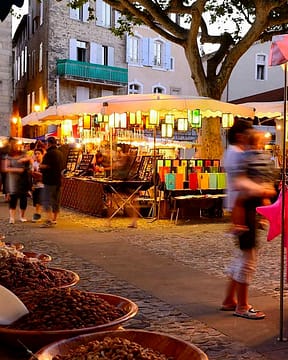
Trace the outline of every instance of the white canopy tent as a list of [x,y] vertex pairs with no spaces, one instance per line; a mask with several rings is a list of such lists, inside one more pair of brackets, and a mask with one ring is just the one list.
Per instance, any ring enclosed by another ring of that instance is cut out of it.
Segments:
[[199,97],[177,96],[161,94],[135,94],[131,95],[116,95],[90,99],[83,102],[71,103],[51,106],[46,110],[42,112],[33,112],[22,119],[22,126],[26,125],[55,124],[60,123],[65,119],[77,120],[80,115],[87,114],[95,114],[100,113],[108,115],[114,113],[135,112],[139,110],[143,112],[147,112],[151,109],[159,111],[168,112],[179,113],[189,109],[200,109],[202,117],[221,117],[223,113],[232,113],[234,117],[254,118],[254,109],[244,105],[238,105],[224,102],[205,97]]
[[241,104],[241,105],[256,109],[255,110],[255,116],[259,118],[283,118],[284,110],[284,106],[283,101],[278,101],[274,102],[249,102]]

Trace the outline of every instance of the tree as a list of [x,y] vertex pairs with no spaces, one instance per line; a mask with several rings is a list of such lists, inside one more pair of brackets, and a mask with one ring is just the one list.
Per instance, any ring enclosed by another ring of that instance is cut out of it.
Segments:
[[3,22],[9,13],[13,5],[15,5],[18,7],[22,7],[24,2],[24,0],[6,0],[2,2],[0,10],[0,20]]
[[[111,30],[117,35],[122,35],[127,32],[132,34],[134,25],[144,24],[166,39],[183,47],[191,71],[191,75],[199,95],[220,99],[235,66],[244,53],[257,41],[266,41],[271,39],[273,35],[286,33],[288,20],[288,5],[287,0],[194,0],[136,0],[104,0],[110,5],[121,12],[123,16],[119,20],[119,27]],[[215,121],[203,122],[202,137],[202,157],[218,157],[222,155],[222,148],[220,132],[220,128]],[[217,46],[216,50],[207,56],[207,61],[203,62],[201,47],[204,44],[212,44]],[[215,24],[228,24],[233,24],[231,30],[220,30],[226,27],[219,26],[218,33],[213,35],[211,28],[215,29]],[[75,0],[75,3],[83,2],[83,0]]]
[[[132,34],[135,25],[144,24],[166,39],[183,47],[191,71],[191,75],[200,96],[206,96],[219,100],[228,82],[232,72],[238,61],[247,50],[257,41],[266,41],[271,39],[273,35],[286,33],[288,29],[288,5],[287,0],[167,0],[114,0],[104,0],[111,6],[121,12],[122,16],[119,21],[119,26],[112,30],[116,35],[120,36],[127,32]],[[215,139],[211,138],[213,132],[211,123],[204,122],[203,131],[203,137],[208,144],[215,144]],[[204,44],[212,44],[218,47],[212,52],[206,56],[207,61],[203,62],[201,46]],[[215,24],[227,24],[228,22],[234,25],[233,29],[228,31],[224,27],[219,25],[218,33],[213,34],[211,29],[212,25],[215,32]],[[79,7],[88,0],[55,0],[59,1],[67,1],[70,7]],[[245,27],[248,31],[242,31]]]

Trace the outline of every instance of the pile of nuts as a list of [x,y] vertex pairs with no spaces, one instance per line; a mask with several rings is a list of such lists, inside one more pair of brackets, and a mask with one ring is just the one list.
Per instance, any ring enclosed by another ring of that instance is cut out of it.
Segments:
[[47,289],[53,287],[58,287],[71,284],[75,279],[75,275],[73,272],[65,271],[53,270],[53,268],[49,268],[44,264],[40,262],[30,261],[29,258],[13,257],[8,257],[6,258],[2,258],[0,264],[0,284],[19,296],[21,293],[35,289]]
[[13,245],[13,244],[6,243],[2,241],[0,241],[0,259],[12,257],[18,257],[23,258],[24,256],[24,254],[17,248],[17,244]]
[[44,331],[51,330],[65,330],[86,328],[106,324],[122,317],[127,314],[123,309],[111,304],[96,294],[91,292],[86,292],[78,289],[68,288],[58,289],[54,288],[43,291],[34,291],[23,293],[20,298],[29,310],[29,314],[25,315],[9,326],[9,328],[25,330],[40,330]]
[[129,359],[134,360],[173,360],[172,356],[168,358],[163,354],[160,354],[159,352],[149,348],[145,348],[137,343],[124,338],[114,337],[116,338],[111,338],[107,336],[101,341],[96,340],[90,342],[85,345],[80,345],[75,349],[71,350],[67,355],[57,355],[52,358],[52,360],[87,360],[85,359],[94,360],[125,360]]

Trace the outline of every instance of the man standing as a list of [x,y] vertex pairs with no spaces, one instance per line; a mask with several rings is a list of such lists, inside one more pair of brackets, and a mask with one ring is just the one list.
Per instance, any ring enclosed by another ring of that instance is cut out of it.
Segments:
[[62,153],[57,147],[57,143],[55,137],[49,137],[47,140],[47,151],[43,158],[43,160],[39,167],[42,173],[42,177],[44,186],[42,194],[43,194],[42,203],[43,209],[46,214],[46,221],[40,227],[50,227],[56,224],[58,214],[60,210],[61,190],[62,171],[64,167],[64,158]]
[[271,197],[275,196],[275,190],[269,190],[262,185],[256,183],[240,172],[242,161],[241,155],[246,149],[248,142],[249,131],[251,131],[252,125],[248,122],[239,118],[230,129],[228,134],[229,146],[224,157],[224,167],[227,174],[227,195],[228,202],[226,205],[227,209],[231,211],[235,207],[235,202],[240,190],[250,196],[245,203],[245,224],[248,230],[237,236],[237,244],[234,257],[230,265],[227,270],[227,274],[229,278],[224,299],[220,309],[227,311],[234,311],[234,316],[256,320],[265,318],[265,314],[261,311],[254,309],[248,301],[248,289],[256,269],[257,259],[256,218],[256,208],[260,203],[261,198]]

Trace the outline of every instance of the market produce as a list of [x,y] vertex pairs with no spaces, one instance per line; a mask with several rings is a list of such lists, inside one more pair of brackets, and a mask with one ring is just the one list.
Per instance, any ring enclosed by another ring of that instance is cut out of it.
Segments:
[[100,297],[95,293],[82,291],[77,289],[70,288],[58,289],[54,288],[43,291],[38,290],[27,292],[19,296],[30,312],[9,326],[11,328],[25,330],[63,330],[85,328],[91,327],[108,323],[127,314],[124,310],[109,303]]
[[39,261],[31,261],[28,257],[9,256],[1,259],[0,264],[0,284],[13,292],[17,295],[19,295],[24,292],[35,289],[47,289],[53,287],[59,287],[67,285],[67,286],[75,281],[76,274],[72,272],[55,268],[48,268],[47,265]]
[[145,348],[136,342],[123,338],[116,337],[114,338],[106,337],[101,341],[95,340],[90,342],[85,345],[80,345],[75,349],[71,350],[67,355],[57,355],[52,358],[52,360],[87,360],[85,359],[94,360],[124,360],[128,359],[147,360],[173,360],[173,357],[167,357],[159,352],[149,348]]

